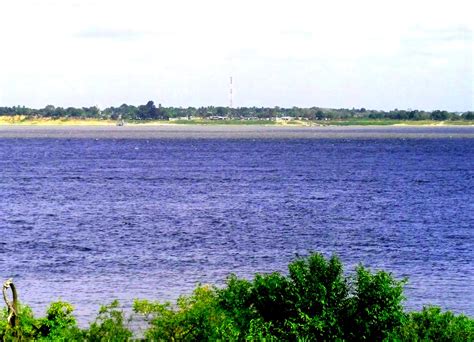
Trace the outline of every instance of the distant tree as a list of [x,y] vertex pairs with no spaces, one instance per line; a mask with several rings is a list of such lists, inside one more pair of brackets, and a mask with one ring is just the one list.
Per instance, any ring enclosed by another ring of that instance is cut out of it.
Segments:
[[48,117],[54,117],[55,115],[55,106],[51,105],[46,105],[41,111],[43,116]]
[[60,118],[61,117],[65,117],[67,116],[66,113],[65,109],[61,107],[56,107],[54,111],[54,117]]
[[83,107],[82,109],[84,113],[85,117],[90,118],[100,118],[101,114],[101,112],[98,107],[94,106],[92,107]]
[[156,119],[157,117],[157,109],[153,101],[148,101],[146,105],[145,106],[146,118],[149,119]]
[[368,117],[371,119],[383,119],[384,117],[384,113],[378,112],[373,112],[375,113],[370,113]]
[[160,103],[157,108],[153,101],[148,101],[145,105],[137,106],[123,104],[119,107],[111,107],[100,110],[97,106],[80,108],[70,107],[66,109],[49,105],[41,109],[34,109],[23,106],[0,107],[0,114],[9,116],[22,115],[30,117],[52,117],[57,118],[61,117],[82,118],[101,118],[133,120],[167,120],[171,117],[186,117],[196,116],[204,118],[217,115],[222,116],[230,115],[234,117],[246,118],[250,117],[265,118],[273,118],[285,116],[305,118],[311,120],[360,118],[406,120],[474,120],[474,115],[472,111],[461,114],[452,112],[437,110],[430,112],[415,110],[403,110],[395,109],[390,111],[370,110],[363,108],[358,109],[354,108],[350,109],[346,108],[333,109],[329,108],[323,109],[317,107],[303,108],[294,106],[290,108],[270,107],[244,107],[234,108],[231,113],[228,107],[205,106],[198,108],[190,107],[186,108],[178,107],[162,107]]
[[449,115],[447,111],[444,111],[436,110],[431,113],[431,119],[433,120],[442,121],[447,120],[449,119]]
[[[163,105],[159,104],[157,110],[157,118],[161,120],[169,120],[169,116],[170,117],[166,111],[162,106]],[[186,116],[187,114],[187,112],[184,108],[180,116]]]
[[138,115],[138,108],[132,105],[122,104],[122,105],[114,110],[114,116],[120,117],[124,119],[131,120],[136,120],[140,119]]
[[80,118],[82,117],[83,118],[85,117],[85,113],[83,109],[81,108],[82,109],[72,107],[68,107],[66,110],[66,115],[67,117]]
[[138,108],[138,118],[143,120],[147,120],[156,119],[157,117],[157,109],[153,101],[148,101],[146,105],[140,105]]
[[222,116],[226,115],[227,111],[226,108],[222,107],[218,107],[217,106],[216,113],[218,116]]

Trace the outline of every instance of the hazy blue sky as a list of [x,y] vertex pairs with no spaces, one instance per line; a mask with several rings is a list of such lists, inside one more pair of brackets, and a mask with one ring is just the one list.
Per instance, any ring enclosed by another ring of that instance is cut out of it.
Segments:
[[229,105],[229,75],[234,77],[234,106],[279,106],[362,107],[378,109],[443,109],[459,111],[472,110],[474,94],[472,5],[470,0],[432,1],[319,1],[175,0],[171,1],[119,0],[0,0],[0,106],[23,105],[39,108],[51,103],[57,106],[105,106],[125,104],[142,104],[151,99],[166,106]]

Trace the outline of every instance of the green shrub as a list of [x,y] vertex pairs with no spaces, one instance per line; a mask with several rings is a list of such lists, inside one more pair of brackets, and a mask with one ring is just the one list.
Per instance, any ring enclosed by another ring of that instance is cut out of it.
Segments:
[[252,284],[250,281],[243,279],[239,279],[234,275],[232,275],[227,278],[225,287],[221,289],[217,289],[218,304],[225,314],[225,321],[222,325],[226,327],[225,331],[231,331],[234,339],[245,339],[246,334],[250,329],[251,322],[259,317],[252,303]]
[[401,326],[406,317],[403,311],[402,302],[403,298],[403,287],[405,280],[399,281],[395,280],[389,273],[382,271],[377,272],[373,274],[368,270],[361,266],[356,269],[354,296],[350,298],[349,313],[346,323],[345,329],[347,338],[351,340],[359,340],[380,341],[387,337],[390,332]]
[[38,320],[38,334],[37,339],[43,341],[78,341],[83,339],[83,333],[77,326],[76,319],[72,314],[74,309],[72,305],[65,302],[59,301],[51,304],[47,311],[46,317]]
[[[288,276],[278,273],[258,274],[250,281],[231,275],[223,288],[198,286],[190,296],[180,296],[175,305],[144,300],[134,300],[133,311],[148,323],[144,336],[147,341],[327,341],[474,341],[474,320],[462,315],[456,316],[450,312],[442,313],[439,308],[433,307],[424,308],[421,312],[405,313],[402,306],[404,280],[400,281],[393,278],[391,274],[381,271],[373,273],[360,265],[353,276],[344,276],[343,266],[337,257],[326,258],[320,254],[313,253],[306,258],[300,258],[290,263]],[[133,337],[118,301],[102,307],[96,319],[87,330],[80,330],[73,315],[73,307],[65,302],[58,301],[50,305],[44,318],[36,319],[29,307],[19,305],[18,325],[14,328],[7,325],[7,310],[0,311],[0,341],[127,341]]]
[[2,341],[29,340],[33,339],[38,335],[39,322],[34,318],[32,310],[27,306],[25,306],[20,303],[18,306],[18,311],[19,325],[13,328],[8,325],[7,321],[8,313],[6,308],[1,312],[0,317],[0,337]]
[[95,321],[91,324],[89,329],[85,333],[85,337],[87,341],[126,341],[132,337],[132,332],[126,327],[123,310],[120,309],[119,301],[115,300],[110,304],[100,308],[98,316]]
[[72,305],[66,302],[58,301],[51,304],[47,310],[46,318],[36,319],[28,306],[19,305],[19,326],[13,329],[7,325],[7,312],[5,309],[0,316],[0,339],[4,341],[27,341],[31,340],[44,341],[77,341],[83,339],[82,332],[77,326],[74,316],[72,315],[73,309]]
[[137,300],[134,307],[135,311],[149,318],[150,328],[146,334],[147,338],[154,340],[294,340],[302,341],[351,339],[356,340],[381,340],[402,324],[405,317],[401,306],[404,281],[396,281],[391,275],[385,272],[372,273],[363,267],[358,268],[355,277],[345,277],[342,264],[336,256],[326,259],[323,255],[314,253],[308,257],[298,259],[290,264],[288,277],[279,273],[257,274],[252,281],[239,279],[235,276],[228,277],[225,288],[198,287],[190,297],[180,297],[175,308],[170,305]]
[[287,278],[278,273],[272,273],[263,275],[257,274],[254,279],[252,286],[252,290],[251,303],[260,317],[265,321],[274,323],[278,327],[282,326],[289,317],[294,317],[296,314],[293,295],[290,283]]
[[306,259],[301,258],[293,262],[289,266],[289,274],[291,289],[297,316],[290,318],[292,330],[298,338],[313,338],[319,340],[334,340],[343,337],[342,322],[346,316],[347,309],[349,288],[347,281],[344,277],[342,264],[338,258],[334,255],[327,261],[322,254],[313,253]]
[[397,329],[390,335],[390,339],[394,341],[474,341],[474,320],[466,316],[462,315],[455,316],[453,313],[449,312],[442,313],[440,307],[424,307],[421,312],[414,312],[410,313],[405,324]]
[[134,311],[143,315],[150,323],[150,328],[145,335],[148,340],[159,341],[163,340],[168,341],[172,340],[179,341],[214,340],[220,339],[232,335],[232,326],[228,326],[224,312],[219,306],[217,294],[215,289],[207,286],[198,286],[190,296],[182,296],[178,299],[176,308],[174,310],[170,303],[162,304],[158,302],[151,302],[137,299],[134,303]]
[[272,322],[265,321],[260,318],[258,319],[254,319],[250,321],[249,330],[246,335],[245,340],[250,341],[278,341],[282,339],[282,338],[275,335],[272,333],[276,330]]

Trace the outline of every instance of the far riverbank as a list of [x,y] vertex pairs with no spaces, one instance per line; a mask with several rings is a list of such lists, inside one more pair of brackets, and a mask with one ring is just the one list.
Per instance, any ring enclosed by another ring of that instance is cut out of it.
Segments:
[[203,126],[279,126],[302,127],[350,126],[412,126],[416,127],[425,126],[474,126],[474,121],[468,120],[437,121],[435,120],[401,120],[383,119],[353,118],[333,120],[306,120],[291,118],[257,119],[228,119],[226,118],[219,120],[207,118],[196,118],[188,120],[184,119],[172,118],[169,120],[128,120],[121,122],[109,119],[83,118],[71,118],[65,117],[53,118],[45,117],[35,118],[18,115],[14,116],[0,116],[0,126],[4,125],[35,126],[117,126],[120,122],[120,125],[133,126],[174,126],[178,125]]

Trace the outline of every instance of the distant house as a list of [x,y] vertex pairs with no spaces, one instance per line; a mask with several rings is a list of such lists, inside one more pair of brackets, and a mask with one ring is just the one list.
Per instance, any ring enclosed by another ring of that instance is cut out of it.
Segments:
[[291,121],[296,119],[294,117],[286,116],[282,116],[284,117],[277,118],[277,120],[286,121]]

